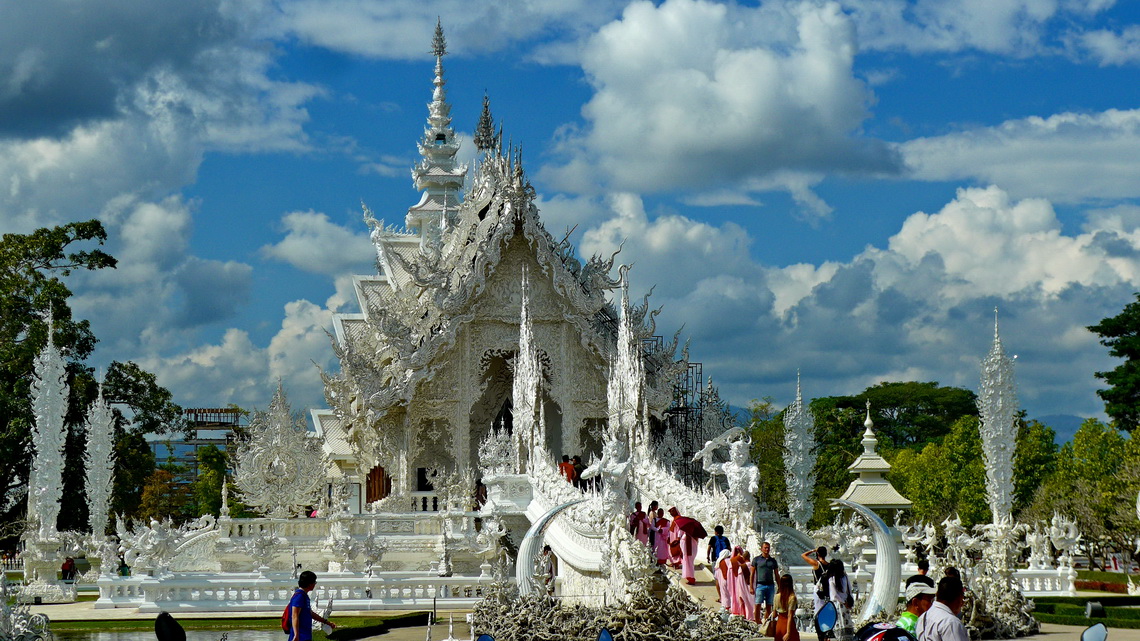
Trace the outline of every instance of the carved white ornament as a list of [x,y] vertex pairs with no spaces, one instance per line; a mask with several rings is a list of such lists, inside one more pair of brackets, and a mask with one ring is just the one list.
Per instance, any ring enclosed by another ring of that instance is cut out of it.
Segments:
[[247,442],[239,444],[236,451],[234,482],[245,504],[262,513],[272,517],[299,516],[307,506],[316,505],[324,488],[327,466],[320,439],[310,435],[303,419],[294,420],[283,390],[279,385],[267,411],[256,413],[249,427],[250,438]]
[[789,514],[797,529],[804,530],[814,511],[812,496],[815,483],[816,444],[814,432],[814,417],[809,408],[805,407],[803,402],[798,372],[795,400],[784,413],[785,445],[783,456],[785,467],[785,476]]
[[63,451],[66,437],[65,415],[67,411],[68,391],[64,358],[52,339],[52,323],[48,321],[48,341],[35,360],[34,369],[34,379],[31,386],[32,404],[35,421],[31,439],[34,453],[29,480],[28,516],[38,524],[35,536],[40,541],[54,539],[56,535],[62,488]]
[[995,308],[994,342],[989,353],[981,365],[981,381],[977,404],[981,420],[980,431],[982,440],[986,477],[986,487],[994,523],[1011,519],[1013,492],[1013,459],[1016,445],[1018,408],[1013,368],[1013,358],[1006,356],[999,334]]
[[114,414],[100,391],[96,400],[90,408],[86,422],[87,446],[84,456],[86,464],[85,490],[89,509],[91,530],[96,540],[102,540],[108,524],[115,463],[115,455],[113,447],[114,429]]

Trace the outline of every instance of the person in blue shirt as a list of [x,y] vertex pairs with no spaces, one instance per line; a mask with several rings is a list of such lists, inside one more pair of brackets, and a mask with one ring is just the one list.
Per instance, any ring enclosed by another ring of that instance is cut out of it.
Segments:
[[287,619],[290,623],[288,633],[288,641],[312,641],[312,620],[315,619],[319,622],[335,629],[336,625],[312,611],[310,603],[309,594],[314,588],[316,584],[316,575],[311,571],[304,571],[299,575],[298,586],[289,603],[290,612]]
[[728,538],[724,536],[724,527],[718,524],[714,529],[715,535],[709,539],[707,546],[707,560],[709,565],[712,566],[722,550],[731,550],[732,546]]

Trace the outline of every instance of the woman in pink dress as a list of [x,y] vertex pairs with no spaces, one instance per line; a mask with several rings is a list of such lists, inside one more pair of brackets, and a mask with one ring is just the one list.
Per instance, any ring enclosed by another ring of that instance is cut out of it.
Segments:
[[751,585],[750,553],[737,546],[734,551],[733,574],[732,579],[734,583],[733,606],[731,610],[733,614],[746,617],[750,620],[754,619],[754,597]]
[[733,591],[734,582],[730,581],[731,573],[730,559],[731,555],[729,550],[723,549],[714,564],[714,574],[720,598],[720,602],[724,610],[730,610],[733,602]]
[[668,540],[669,532],[669,520],[664,518],[664,510],[659,508],[652,517],[652,525],[655,529],[654,542],[654,550],[658,565],[665,565],[669,560],[670,556]]

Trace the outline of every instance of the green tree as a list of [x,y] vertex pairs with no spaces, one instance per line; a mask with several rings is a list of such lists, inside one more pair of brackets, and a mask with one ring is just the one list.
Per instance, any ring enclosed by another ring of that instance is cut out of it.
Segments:
[[1022,515],[1025,520],[1048,520],[1056,512],[1075,519],[1086,543],[1094,548],[1090,556],[1095,558],[1097,550],[1107,544],[1119,549],[1130,547],[1131,539],[1138,531],[1134,510],[1136,493],[1140,486],[1140,444],[1112,426],[1090,418],[1082,424],[1071,441],[1062,446],[1056,456],[1056,470],[1038,489],[1031,504]]
[[753,399],[748,405],[748,418],[752,443],[752,460],[757,466],[760,474],[757,499],[769,509],[783,513],[787,513],[786,485],[784,479],[783,449],[784,437],[783,412],[776,412],[771,397],[761,399]]
[[912,518],[921,522],[938,523],[957,514],[966,526],[989,521],[990,515],[985,487],[985,476],[978,418],[966,415],[955,422],[941,443],[929,443],[920,450],[902,449],[894,455],[888,477],[899,491],[913,502]]
[[211,444],[197,448],[197,475],[195,480],[192,484],[192,493],[197,517],[209,514],[216,516],[220,515],[222,499],[222,485],[225,480],[225,475],[227,464],[225,453]]
[[1103,319],[1100,323],[1086,328],[1101,337],[1099,342],[1108,348],[1111,356],[1125,360],[1111,371],[1094,373],[1096,377],[1105,381],[1109,387],[1096,392],[1104,402],[1106,414],[1113,419],[1119,429],[1132,432],[1140,422],[1140,293],[1136,293],[1137,301],[1127,304],[1120,314]]
[[178,523],[182,522],[187,516],[185,512],[189,498],[187,489],[181,486],[176,482],[175,471],[168,466],[162,466],[152,472],[143,489],[138,516],[145,520],[163,520],[169,518]]
[[1013,470],[1014,492],[1013,512],[1015,516],[1021,513],[1031,502],[1037,490],[1055,471],[1058,447],[1055,441],[1056,434],[1052,428],[1035,420],[1026,422],[1023,415],[1019,420]]
[[142,500],[143,492],[148,480],[155,471],[155,458],[152,450],[144,435],[137,432],[116,429],[116,441],[115,445],[116,463],[114,482],[112,493],[112,513],[129,518],[138,517]]

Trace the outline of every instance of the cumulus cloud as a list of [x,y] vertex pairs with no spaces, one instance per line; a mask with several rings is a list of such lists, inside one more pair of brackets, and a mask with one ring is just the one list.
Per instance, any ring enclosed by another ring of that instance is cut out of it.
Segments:
[[559,58],[572,54],[574,41],[616,15],[623,3],[615,0],[547,0],[533,1],[511,0],[489,3],[473,3],[462,0],[442,0],[431,4],[409,0],[391,0],[381,3],[362,0],[287,0],[281,4],[281,28],[306,43],[342,52],[379,58],[419,59],[428,55],[430,38],[438,18],[442,21],[451,52],[462,57],[496,51],[540,38],[554,38],[542,44],[548,55],[560,50]]
[[954,53],[972,51],[1025,57],[1053,51],[1063,46],[1063,30],[1114,5],[1116,0],[919,0],[842,0],[843,6],[852,16],[858,28],[861,46],[868,49],[907,51],[911,53]]
[[369,264],[369,257],[376,254],[367,234],[353,231],[346,227],[332,223],[325,214],[312,211],[288,213],[282,217],[282,225],[286,233],[284,238],[276,244],[264,246],[260,251],[264,256],[285,262],[304,271],[331,276],[336,276],[347,273],[368,273],[376,270]]
[[[815,179],[802,174],[895,172],[900,167],[896,155],[886,144],[858,135],[872,95],[851,71],[856,49],[854,28],[837,4],[805,4],[787,8],[749,8],[697,0],[668,0],[659,6],[637,1],[626,7],[621,19],[603,27],[583,45],[582,66],[596,93],[583,108],[584,129],[567,128],[558,150],[563,162],[546,168],[542,175],[560,188],[589,193],[600,185],[621,191],[658,192],[708,191],[729,186],[759,189],[784,188],[797,193],[806,204],[810,199],[804,192]],[[826,206],[812,201],[811,209],[826,211]]]
[[748,234],[733,224],[710,225],[665,212],[649,216],[636,197],[625,195],[610,198],[611,218],[585,231],[583,252],[606,250],[625,240],[621,261],[635,264],[630,276],[637,292],[658,284],[652,300],[665,307],[658,326],[662,332],[683,325],[694,340],[692,356],[736,404],[758,394],[772,394],[781,402],[790,402],[797,368],[803,371],[805,391],[810,396],[853,393],[884,380],[933,380],[976,389],[980,362],[992,341],[993,309],[1000,307],[1006,349],[1020,355],[1017,372],[1022,400],[1040,413],[1098,414],[1101,410],[1092,373],[1109,366],[1107,354],[1085,328],[1130,302],[1140,268],[1140,208],[1125,206],[1089,211],[1080,233],[1065,233],[1047,199],[1017,199],[997,187],[963,189],[936,213],[912,213],[882,247],[869,247],[848,261],[769,267],[752,255]]
[[1016,197],[1038,196],[1065,203],[1109,199],[1140,197],[1140,183],[1134,179],[1140,172],[1140,110],[1113,110],[1097,113],[1063,113],[1050,116],[1010,120],[993,127],[969,129],[940,136],[914,139],[902,144],[900,149],[913,176],[925,180],[974,180],[984,184],[997,183]]
[[1103,29],[1091,30],[1072,34],[1069,39],[1075,55],[1086,57],[1103,66],[1125,65],[1140,61],[1140,26],[1132,25],[1118,31]]

